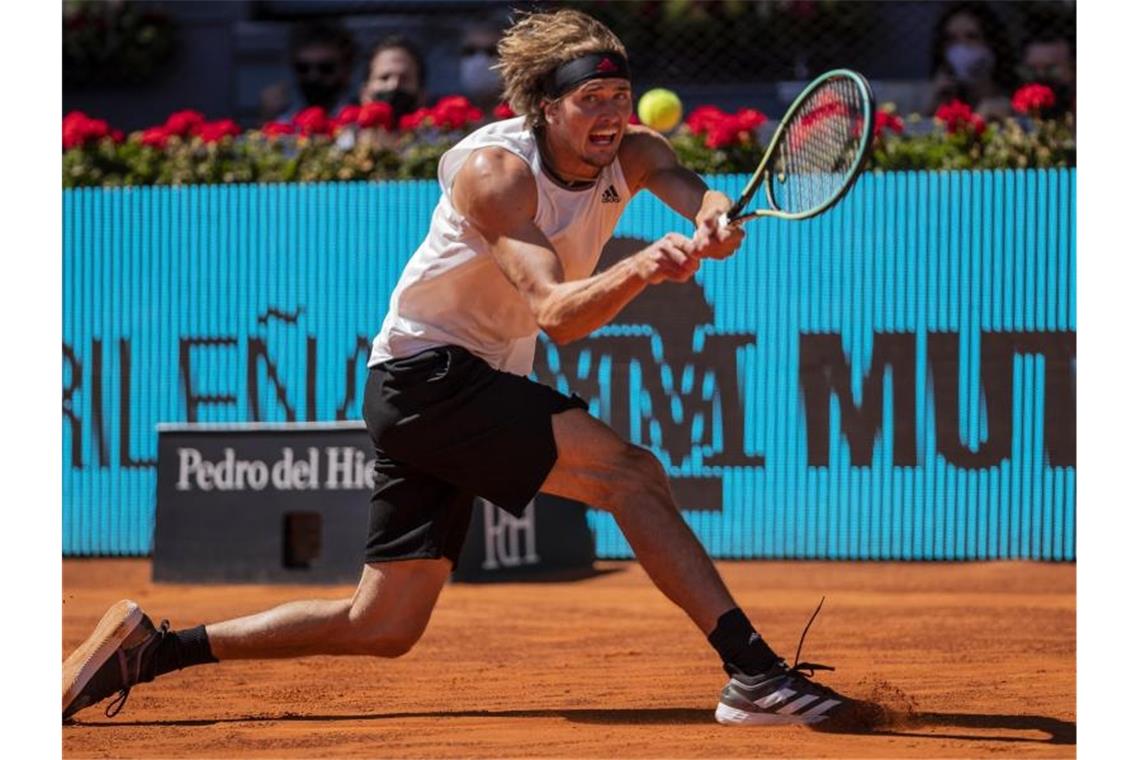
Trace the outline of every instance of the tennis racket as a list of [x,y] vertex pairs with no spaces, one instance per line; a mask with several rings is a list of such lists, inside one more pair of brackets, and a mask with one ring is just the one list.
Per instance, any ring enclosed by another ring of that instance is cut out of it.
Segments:
[[[841,69],[827,72],[810,83],[791,105],[776,130],[758,167],[736,202],[720,221],[723,226],[765,216],[793,220],[802,220],[821,214],[836,204],[853,185],[863,165],[871,144],[875,106],[872,90],[863,76],[851,70]],[[768,207],[747,210],[761,185],[764,186]]]

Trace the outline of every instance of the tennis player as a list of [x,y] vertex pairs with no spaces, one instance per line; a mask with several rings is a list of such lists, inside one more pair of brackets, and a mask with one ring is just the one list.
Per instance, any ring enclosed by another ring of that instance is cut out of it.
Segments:
[[[560,345],[583,337],[607,323],[648,286],[689,280],[706,259],[724,259],[736,252],[744,232],[716,224],[731,202],[678,162],[668,142],[652,130],[628,125],[633,102],[625,47],[604,24],[573,10],[523,16],[498,45],[506,95],[519,117],[490,124],[469,135],[443,156],[437,169],[442,192],[425,239],[408,263],[393,293],[370,358],[363,412],[377,455],[365,567],[352,599],[292,602],[258,614],[180,631],[155,626],[133,601],[118,602],[64,665],[63,718],[116,694],[106,713],[116,714],[134,685],[181,668],[226,660],[334,655],[401,656],[418,642],[463,544],[475,495],[483,497],[518,517],[539,490],[577,500],[611,513],[653,582],[706,634],[730,677],[714,715],[729,724],[809,724],[840,729],[863,717],[867,706],[812,681],[814,665],[789,666],[769,647],[734,601],[712,562],[677,510],[664,470],[653,454],[628,442],[586,412],[586,403],[528,379],[539,329]],[[671,233],[601,273],[593,274],[604,245],[633,194],[647,189],[697,228],[692,237]]]

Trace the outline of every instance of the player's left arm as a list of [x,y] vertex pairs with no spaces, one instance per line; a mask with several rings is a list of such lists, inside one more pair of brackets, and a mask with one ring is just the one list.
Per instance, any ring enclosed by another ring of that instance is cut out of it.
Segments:
[[646,188],[675,211],[693,222],[696,228],[693,239],[697,244],[695,256],[722,259],[728,257],[737,249],[744,236],[743,228],[736,224],[723,229],[719,225],[719,217],[730,209],[732,202],[725,194],[708,188],[699,175],[680,164],[672,147],[665,137],[653,130],[631,124],[623,140],[620,154],[623,171],[633,193]]

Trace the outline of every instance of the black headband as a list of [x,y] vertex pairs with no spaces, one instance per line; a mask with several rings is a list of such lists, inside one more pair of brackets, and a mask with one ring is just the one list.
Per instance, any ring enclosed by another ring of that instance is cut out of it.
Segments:
[[589,53],[561,64],[547,75],[543,84],[544,95],[551,99],[556,99],[586,81],[602,78],[619,78],[630,80],[630,76],[628,63],[624,56],[615,52],[604,52],[600,53]]

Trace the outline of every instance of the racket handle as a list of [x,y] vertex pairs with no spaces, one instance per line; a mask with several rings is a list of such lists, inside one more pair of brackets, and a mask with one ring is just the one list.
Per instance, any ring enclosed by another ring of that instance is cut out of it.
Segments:
[[742,224],[742,219],[748,219],[752,217],[748,215],[743,216],[735,215],[731,211],[721,214],[718,218],[718,225],[721,230],[723,230],[731,226],[738,226]]
[[725,213],[720,216],[719,220],[719,226],[722,230],[736,221],[741,215],[747,198],[741,198],[735,202],[731,208]]

